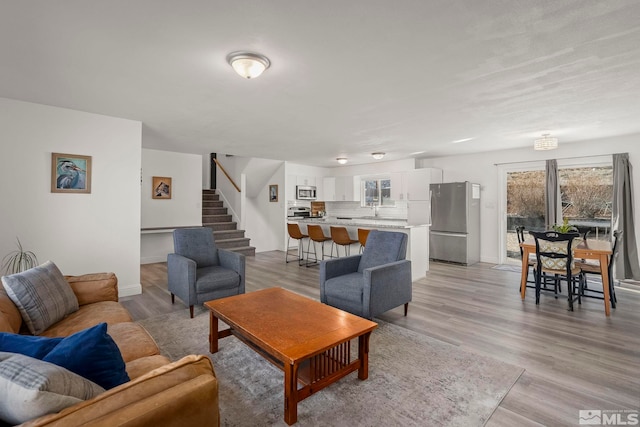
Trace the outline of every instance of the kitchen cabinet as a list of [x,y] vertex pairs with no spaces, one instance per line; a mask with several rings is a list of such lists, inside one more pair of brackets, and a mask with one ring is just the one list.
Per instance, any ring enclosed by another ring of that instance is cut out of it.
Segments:
[[296,176],[296,185],[303,186],[316,186],[316,177],[314,176],[303,176],[300,175]]
[[323,200],[330,201],[356,201],[360,200],[359,192],[355,192],[355,187],[356,177],[350,176],[338,176],[334,177],[325,177],[323,180],[323,192],[324,196]]
[[336,201],[336,189],[335,191],[336,183],[336,177],[323,177],[323,197],[319,200],[332,201]]
[[429,200],[430,197],[429,190],[430,183],[442,183],[442,170],[435,168],[422,168],[400,173],[394,173],[390,174],[391,178],[391,198],[397,201],[408,200],[406,201],[417,200]]

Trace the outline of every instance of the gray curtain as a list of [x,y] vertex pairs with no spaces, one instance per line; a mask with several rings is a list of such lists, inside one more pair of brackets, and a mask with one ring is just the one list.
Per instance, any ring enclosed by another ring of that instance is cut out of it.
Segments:
[[632,178],[632,167],[629,161],[628,153],[613,154],[613,193],[612,216],[612,230],[623,230],[622,238],[615,266],[614,276],[619,279],[627,279],[640,280],[640,268],[635,234]]
[[546,230],[551,229],[552,226],[558,222],[557,211],[558,213],[558,196],[559,192],[558,173],[557,161],[554,159],[546,160],[545,179],[545,214]]

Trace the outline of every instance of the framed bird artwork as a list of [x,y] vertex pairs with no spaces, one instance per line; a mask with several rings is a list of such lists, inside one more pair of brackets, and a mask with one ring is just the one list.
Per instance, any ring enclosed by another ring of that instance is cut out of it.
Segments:
[[51,193],[91,193],[91,166],[92,160],[91,156],[57,153],[52,153],[51,174]]

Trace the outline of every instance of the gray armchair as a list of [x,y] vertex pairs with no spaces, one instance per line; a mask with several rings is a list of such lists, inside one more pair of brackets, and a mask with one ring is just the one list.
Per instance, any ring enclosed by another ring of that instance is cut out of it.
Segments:
[[411,263],[406,257],[408,235],[403,233],[372,230],[369,234],[364,251],[361,255],[357,255],[322,261],[320,265],[320,294],[321,302],[362,317],[370,319],[386,311],[404,304],[404,315],[407,316],[408,304],[412,298]]
[[169,254],[167,259],[168,287],[171,294],[172,303],[174,303],[176,294],[190,309],[190,315],[193,319],[193,305],[224,297],[245,293],[245,255],[217,248],[214,241],[212,230],[204,227],[189,228],[177,229],[173,232],[175,253]]

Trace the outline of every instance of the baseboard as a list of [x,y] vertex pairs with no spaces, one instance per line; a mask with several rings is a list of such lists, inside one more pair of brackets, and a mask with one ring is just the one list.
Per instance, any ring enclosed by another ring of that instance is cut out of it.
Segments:
[[129,296],[138,295],[142,293],[142,289],[141,284],[131,284],[133,285],[124,286],[118,285],[118,296],[120,297],[124,297]]
[[164,256],[153,256],[151,257],[142,257],[140,263],[143,264],[149,264],[153,263],[166,262],[168,257]]

